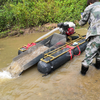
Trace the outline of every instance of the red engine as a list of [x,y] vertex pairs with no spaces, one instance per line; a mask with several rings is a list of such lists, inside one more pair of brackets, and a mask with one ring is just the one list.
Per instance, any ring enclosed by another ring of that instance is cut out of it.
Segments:
[[70,35],[74,34],[75,30],[74,31],[75,27],[75,24],[72,22],[65,22],[63,23],[58,23],[59,30],[61,33],[62,34],[70,36]]
[[70,27],[69,27],[66,33],[69,37],[71,35],[74,34],[74,28]]

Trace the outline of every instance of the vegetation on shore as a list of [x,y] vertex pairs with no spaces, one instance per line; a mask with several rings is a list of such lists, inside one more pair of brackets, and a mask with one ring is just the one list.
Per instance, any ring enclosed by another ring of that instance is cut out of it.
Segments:
[[67,21],[71,21],[74,22],[78,27],[78,21],[80,20],[80,16],[81,12],[83,12],[84,9],[87,5],[87,0],[0,0],[0,37],[4,37],[8,35],[8,33],[12,30],[16,30],[20,33],[24,33],[19,30],[22,28],[27,28],[36,26],[40,26],[47,23],[58,23]]

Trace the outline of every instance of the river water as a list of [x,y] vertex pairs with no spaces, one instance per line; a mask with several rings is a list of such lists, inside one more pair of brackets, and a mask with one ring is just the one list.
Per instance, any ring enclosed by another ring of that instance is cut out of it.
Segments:
[[[42,75],[37,69],[37,65],[32,66],[31,68],[21,74],[21,76],[12,79],[12,78],[6,76],[2,77],[0,77],[0,100],[100,100],[100,70],[96,70],[95,68],[91,66],[90,65],[89,70],[86,75],[87,76],[82,76],[80,73],[81,66],[81,62],[84,58],[85,54],[84,52],[80,55],[75,57],[70,61],[65,64],[61,67],[50,74],[48,76],[42,77],[43,73]],[[16,57],[18,54],[18,48],[26,44],[33,42],[38,38],[44,34],[46,33],[34,33],[32,34],[24,35],[19,37],[15,37],[9,38],[0,39],[0,74],[3,73],[5,73],[5,69],[9,66],[15,56]],[[76,29],[76,32],[82,34],[86,34],[87,31],[86,28],[81,28],[83,29]]]

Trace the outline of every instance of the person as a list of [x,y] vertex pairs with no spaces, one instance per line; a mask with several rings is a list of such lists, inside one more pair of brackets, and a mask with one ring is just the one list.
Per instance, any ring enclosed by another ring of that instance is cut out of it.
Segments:
[[87,46],[85,50],[85,59],[82,61],[81,72],[82,75],[86,75],[87,70],[88,72],[89,66],[92,62],[95,56],[96,60],[95,64],[92,64],[96,67],[94,68],[100,69],[100,51],[99,53],[100,49],[100,4],[99,0],[87,0],[87,3],[88,5],[85,9],[82,15],[82,17],[80,21],[79,20],[79,25],[83,26],[84,25],[88,22],[89,23],[89,27],[86,35],[86,40],[88,41]]

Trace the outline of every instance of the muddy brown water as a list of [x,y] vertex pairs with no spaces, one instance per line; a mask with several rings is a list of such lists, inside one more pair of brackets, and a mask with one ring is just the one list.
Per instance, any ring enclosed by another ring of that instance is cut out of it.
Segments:
[[[80,73],[81,66],[81,62],[84,58],[85,54],[84,52],[79,56],[74,57],[71,61],[68,62],[52,73],[47,76],[43,77],[41,76],[44,75],[37,71],[37,65],[32,66],[31,68],[24,72],[22,74],[20,77],[11,79],[4,78],[0,78],[0,100],[100,100],[100,70],[96,70],[94,67],[90,66],[89,71],[88,71],[86,76],[82,76]],[[0,73],[8,67],[12,61],[13,58],[17,56],[18,51],[17,47],[18,48],[28,43],[34,42],[37,38],[41,36],[46,33],[39,33],[37,34],[33,34],[25,35],[20,37],[16,37],[10,38],[0,39]],[[77,29],[76,31],[77,33],[86,34],[87,30],[84,28],[80,29]]]

